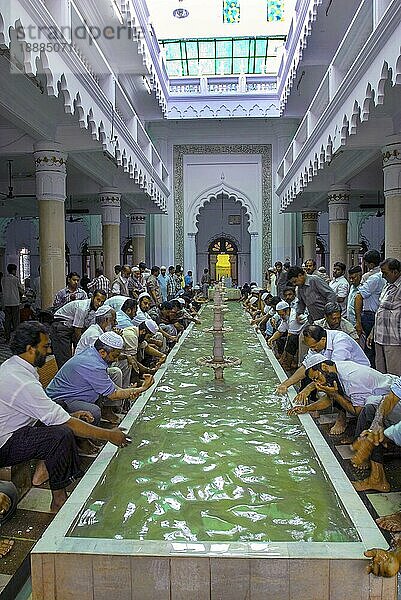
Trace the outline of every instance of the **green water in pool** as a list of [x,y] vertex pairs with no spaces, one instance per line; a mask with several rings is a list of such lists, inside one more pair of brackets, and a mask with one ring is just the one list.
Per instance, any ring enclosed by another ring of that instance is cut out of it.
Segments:
[[358,535],[318,460],[298,419],[286,415],[287,399],[275,394],[278,378],[240,305],[229,302],[224,322],[234,330],[225,336],[225,354],[242,358],[242,366],[225,370],[223,384],[214,384],[212,369],[196,365],[196,357],[211,355],[213,337],[202,330],[211,326],[213,311],[207,305],[202,314],[202,325],[196,325],[173,360],[141,414],[130,430],[132,445],[117,452],[88,499],[69,534],[74,537],[177,541],[359,541]]

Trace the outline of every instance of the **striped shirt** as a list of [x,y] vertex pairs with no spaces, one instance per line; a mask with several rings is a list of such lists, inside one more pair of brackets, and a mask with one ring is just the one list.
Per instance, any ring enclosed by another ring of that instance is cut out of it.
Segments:
[[92,282],[88,283],[87,287],[90,292],[93,293],[96,289],[103,290],[107,293],[107,297],[109,297],[111,292],[111,285],[110,281],[106,276],[102,275],[99,276],[95,278],[94,278]]
[[401,275],[393,284],[387,283],[383,289],[379,301],[379,305],[376,313],[374,333],[374,341],[382,345],[401,346]]

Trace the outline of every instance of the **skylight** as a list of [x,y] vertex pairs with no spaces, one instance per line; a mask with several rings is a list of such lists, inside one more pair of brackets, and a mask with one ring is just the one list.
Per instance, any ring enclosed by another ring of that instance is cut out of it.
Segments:
[[202,75],[238,75],[242,73],[247,74],[268,74],[277,72],[278,57],[281,56],[281,49],[285,40],[285,36],[260,36],[256,37],[207,38],[185,39],[175,39],[159,40],[165,52],[165,60],[169,77],[196,77]]

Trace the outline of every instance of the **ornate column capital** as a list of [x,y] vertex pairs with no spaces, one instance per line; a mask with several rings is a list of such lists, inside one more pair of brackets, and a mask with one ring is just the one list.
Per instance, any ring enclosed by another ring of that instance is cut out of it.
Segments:
[[348,220],[349,203],[350,195],[348,188],[333,188],[328,194],[328,204],[329,222],[339,222],[346,223]]
[[130,227],[130,235],[133,237],[146,237],[146,219],[147,215],[139,212],[134,213],[130,213],[129,217]]
[[34,154],[36,174],[36,194],[38,200],[50,200],[64,202],[66,194],[65,191],[66,169],[67,154],[62,151],[61,143],[52,141],[39,141],[34,146]]
[[382,148],[382,159],[384,179],[384,191],[385,195],[401,195],[401,141],[396,141],[396,142],[388,144]]
[[102,225],[120,225],[120,206],[121,194],[114,188],[105,188],[100,192],[99,197],[99,201],[101,209],[102,219]]
[[316,211],[304,211],[300,214],[302,214],[302,223],[309,222],[316,222],[318,221],[319,213]]

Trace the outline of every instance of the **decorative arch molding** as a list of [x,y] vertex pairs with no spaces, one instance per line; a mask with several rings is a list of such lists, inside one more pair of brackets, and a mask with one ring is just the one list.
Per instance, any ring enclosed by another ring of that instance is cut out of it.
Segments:
[[[271,221],[272,199],[272,173],[271,169],[272,149],[271,144],[187,144],[187,145],[173,145],[174,199],[175,258],[176,264],[184,264],[184,243],[186,235],[184,228],[184,156],[189,155],[228,154],[252,154],[261,156],[261,178],[262,204],[261,209],[257,214],[261,215],[261,223],[254,223],[260,227],[260,239],[262,260],[261,269],[262,273],[266,271],[271,262]],[[239,197],[245,196],[239,190]],[[255,230],[250,232],[255,235]],[[220,182],[218,189],[222,187]],[[248,198],[249,206],[251,204]]]
[[[324,169],[329,165],[335,152],[348,146],[351,138],[358,135],[360,128],[368,121],[376,108],[384,105],[393,88],[401,85],[401,48],[399,45],[390,59],[374,62],[368,70],[361,76],[358,84],[352,91],[342,107],[338,106],[337,110],[324,129],[324,137],[312,136],[316,138],[316,142],[304,159],[297,168],[294,177],[290,180],[281,196],[281,210],[284,211],[291,204],[298,194],[306,189],[308,184]],[[331,114],[335,111],[332,100],[319,119],[324,123],[326,114]],[[315,166],[312,171],[310,168],[311,161]],[[342,86],[346,87],[347,83],[343,82]]]
[[203,191],[193,200],[189,206],[189,210],[190,214],[193,214],[192,225],[190,232],[196,233],[198,229],[198,224],[200,211],[206,204],[218,199],[217,196],[221,194],[226,194],[229,200],[231,200],[245,208],[249,221],[248,231],[253,230],[255,221],[255,215],[259,212],[253,203],[247,195],[233,187],[225,185],[220,185],[213,186]]
[[217,235],[215,235],[208,239],[207,243],[207,247],[209,248],[211,244],[220,239],[223,238],[227,239],[229,241],[234,244],[238,252],[241,252],[241,244],[233,235],[225,233],[226,232],[222,232]]
[[[152,200],[162,211],[166,212],[166,197],[154,179],[150,177],[138,156],[131,148],[136,145],[135,139],[128,143],[124,136],[120,136],[117,147],[111,147],[106,135],[104,122],[107,117],[110,129],[113,118],[119,127],[126,129],[126,137],[131,135],[120,116],[110,108],[109,103],[104,102],[101,108],[93,102],[93,97],[80,84],[74,73],[82,70],[81,58],[72,46],[70,53],[66,53],[71,64],[69,73],[60,52],[52,52],[27,50],[20,40],[25,38],[25,24],[19,19],[13,23],[6,22],[7,13],[3,11],[0,15],[0,47],[10,52],[10,60],[12,67],[36,80],[39,87],[50,97],[55,97],[59,99],[63,106],[65,113],[73,116],[81,129],[86,129],[93,140],[99,142],[103,150],[110,152],[115,158],[117,167],[125,172]],[[92,72],[88,77],[92,77],[94,94],[98,85],[95,76]],[[28,34],[25,39],[30,39]]]

